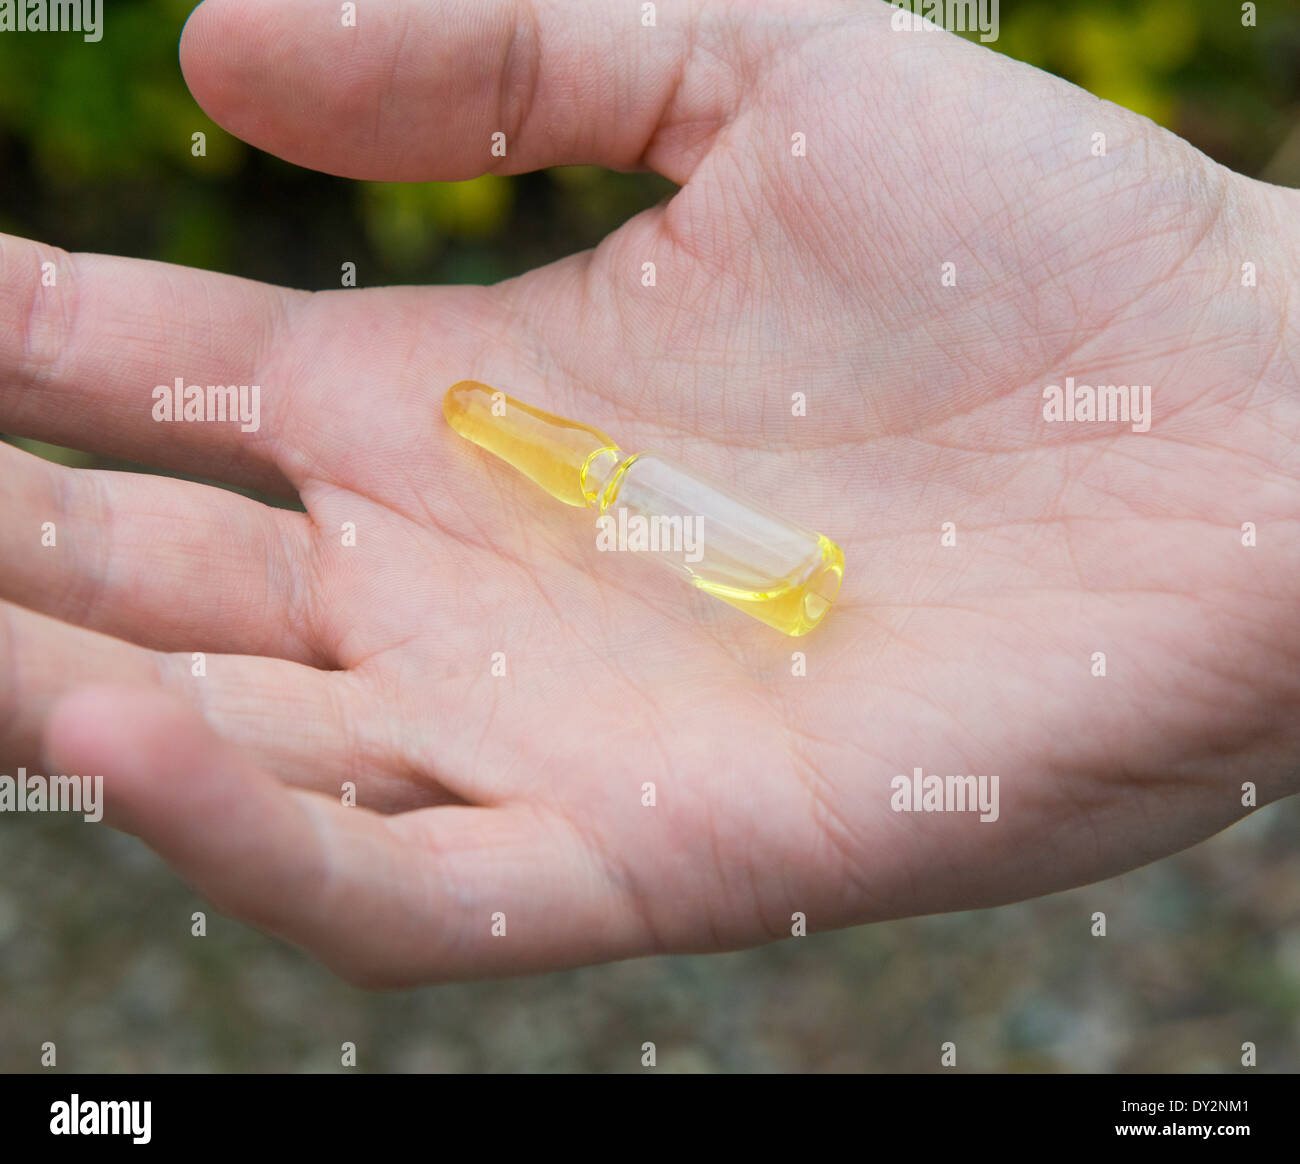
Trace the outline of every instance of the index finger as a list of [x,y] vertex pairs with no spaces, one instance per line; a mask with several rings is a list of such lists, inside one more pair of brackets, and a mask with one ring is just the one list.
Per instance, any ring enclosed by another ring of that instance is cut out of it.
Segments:
[[[288,369],[278,370],[275,356],[283,349],[288,318],[309,295],[239,278],[155,262],[67,252],[2,234],[0,237],[0,431],[290,496],[295,492],[280,465],[289,400]],[[215,419],[219,423],[190,423],[190,419]]]

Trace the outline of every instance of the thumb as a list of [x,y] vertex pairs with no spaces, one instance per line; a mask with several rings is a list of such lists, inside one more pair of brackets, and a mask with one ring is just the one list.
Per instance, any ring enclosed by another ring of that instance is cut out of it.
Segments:
[[476,0],[469,4],[412,0],[354,6],[322,5],[316,0],[207,0],[192,13],[181,40],[181,65],[193,95],[215,121],[250,143],[295,163],[347,177],[392,180],[460,180],[491,172],[518,173],[553,165],[587,163],[622,169],[650,167],[681,183],[735,106],[740,70],[719,64],[741,39],[727,10],[704,18],[698,0],[660,3],[649,26],[638,3],[611,5],[605,0]]

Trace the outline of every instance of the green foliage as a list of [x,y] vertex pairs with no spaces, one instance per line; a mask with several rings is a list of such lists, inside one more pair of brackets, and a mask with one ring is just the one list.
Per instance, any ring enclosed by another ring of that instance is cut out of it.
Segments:
[[395,267],[410,269],[430,258],[447,238],[479,239],[499,237],[507,223],[514,192],[512,181],[491,174],[459,183],[367,183],[362,190],[362,210],[368,234],[382,257]]
[[[1070,80],[1099,96],[1143,114],[1188,139],[1221,162],[1249,174],[1258,173],[1281,148],[1288,134],[1296,130],[1300,91],[1300,8],[1294,0],[1258,0],[1255,27],[1243,23],[1242,5],[1234,0],[1036,0],[1002,4],[998,50]],[[1270,179],[1300,185],[1300,170],[1270,175]]]
[[200,129],[210,141],[204,172],[232,172],[245,147],[218,129],[199,109],[185,87],[177,59],[178,34],[192,5],[182,0],[139,0],[105,7],[103,40],[91,44],[75,33],[8,33],[0,36],[0,131],[22,142],[33,158],[38,174],[53,187],[72,188],[99,181],[155,172],[160,164],[188,165],[191,134]]
[[[0,191],[0,227],[72,248],[109,249],[302,285],[334,286],[340,253],[357,262],[363,283],[496,280],[594,243],[611,229],[673,189],[653,176],[615,174],[589,167],[557,168],[542,180],[488,176],[462,183],[346,183],[275,162],[223,132],[198,108],[185,87],[175,50],[191,0],[116,0],[104,13],[104,40],[89,44],[76,34],[0,34],[0,162],[9,180]],[[1259,29],[1242,26],[1240,5],[1220,0],[1020,0],[1000,5],[1000,39],[991,47],[1059,74],[1182,133],[1227,164],[1254,173],[1265,167],[1294,128],[1300,96],[1300,8],[1269,0],[1258,4]],[[1295,160],[1269,178],[1300,182]],[[205,134],[205,153],[192,151],[193,134]]]

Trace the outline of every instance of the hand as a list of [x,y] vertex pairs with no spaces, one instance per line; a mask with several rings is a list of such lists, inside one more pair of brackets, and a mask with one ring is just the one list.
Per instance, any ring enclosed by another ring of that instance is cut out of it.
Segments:
[[[1111,875],[1197,842],[1243,814],[1241,783],[1255,782],[1260,803],[1296,791],[1300,747],[1300,464],[1295,322],[1297,195],[1234,176],[1156,126],[1049,76],[947,35],[893,32],[887,6],[662,5],[655,29],[615,5],[495,0],[468,9],[409,0],[368,8],[354,31],[307,1],[207,0],[186,26],[181,60],[193,93],[216,120],[253,144],[300,164],[365,179],[455,179],[569,163],[656,168],[683,188],[588,251],[498,286],[296,293],[186,270],[3,242],[0,428],[303,499],[306,515],[175,479],[63,469],[4,448],[3,754],[53,772],[103,773],[111,820],[143,837],[219,907],[301,944],[351,980],[376,985],[523,972],[660,951],[717,950],[788,935],[796,911],[815,929],[1024,899]],[[447,430],[440,394],[468,376],[725,478],[844,545],[848,572],[835,610],[809,639],[788,640],[627,555],[596,554],[590,517],[563,507]],[[151,390],[175,379],[261,385],[261,427],[154,422]],[[892,812],[891,781],[914,770],[999,778],[999,817]],[[1151,384],[1151,425],[1045,421],[1043,390],[1070,375],[1080,384]],[[41,522],[56,522],[58,549],[37,547]],[[40,288],[44,260],[58,264],[58,289]],[[807,417],[791,416],[791,392],[807,394]],[[506,133],[507,157],[489,156],[493,132]],[[1242,263],[1257,265],[1259,286],[1241,287]]]

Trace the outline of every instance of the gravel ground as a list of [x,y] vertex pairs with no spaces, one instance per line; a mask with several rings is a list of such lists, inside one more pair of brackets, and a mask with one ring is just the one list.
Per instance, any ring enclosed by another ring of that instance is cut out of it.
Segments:
[[[662,957],[537,977],[372,994],[348,987],[293,949],[215,914],[134,839],[63,817],[0,816],[0,850],[7,858],[0,882],[0,1071],[39,1071],[42,1043],[57,1044],[57,1069],[70,1072],[339,1072],[341,1043],[356,1043],[358,1069],[377,1072],[641,1071],[641,1044],[655,1042],[660,1072],[935,1071],[943,1041],[956,1042],[959,1071],[1238,1072],[1243,1041],[1257,1044],[1259,1072],[1296,1072],[1300,1063],[1300,798],[1266,809],[1194,850],[1098,885],[1010,907],[866,926],[723,956]],[[208,936],[190,937],[191,913],[208,911]],[[1108,915],[1108,937],[1091,937],[1091,916],[1100,909]]]

